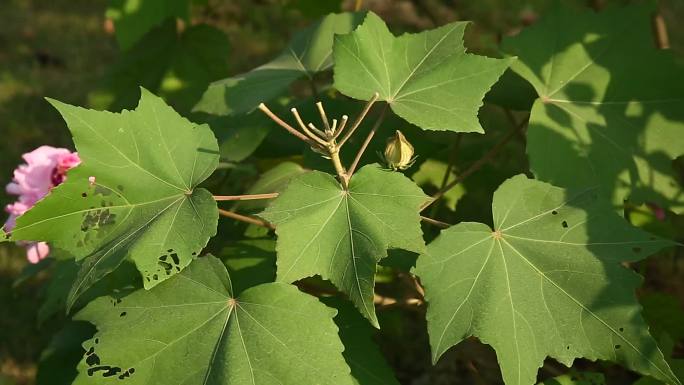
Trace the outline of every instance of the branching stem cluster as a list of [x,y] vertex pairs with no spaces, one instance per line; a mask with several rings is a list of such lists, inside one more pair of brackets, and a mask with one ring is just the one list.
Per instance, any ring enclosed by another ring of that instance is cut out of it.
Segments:
[[308,144],[314,151],[322,154],[330,159],[336,171],[340,182],[344,189],[348,189],[349,182],[361,158],[372,138],[384,119],[387,105],[382,111],[372,130],[367,137],[349,169],[345,168],[340,158],[340,152],[343,146],[351,137],[363,121],[379,97],[377,91],[366,104],[361,112],[356,118],[351,125],[348,125],[348,115],[343,115],[340,120],[334,119],[330,120],[321,102],[316,103],[322,124],[320,128],[310,122],[306,124],[295,107],[290,110],[299,128],[294,127],[283,120],[271,111],[263,102],[257,107],[276,123],[293,135]]

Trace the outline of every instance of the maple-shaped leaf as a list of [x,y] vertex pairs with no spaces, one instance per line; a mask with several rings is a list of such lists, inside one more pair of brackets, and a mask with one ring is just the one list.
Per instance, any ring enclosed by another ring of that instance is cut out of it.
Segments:
[[678,384],[644,322],[634,292],[641,282],[641,277],[620,264],[639,260],[673,243],[653,236],[629,225],[601,200],[596,190],[569,191],[519,175],[504,182],[493,196],[493,229],[481,223],[462,223],[445,230],[418,259],[416,271],[424,285],[428,304],[427,318],[433,362],[450,347],[471,335],[492,346],[496,351],[506,385],[531,385],[536,383],[537,370],[549,356],[568,366],[578,357],[616,361],[630,369]]
[[512,59],[497,59],[466,53],[462,37],[468,22],[456,22],[431,30],[415,34],[405,34],[397,38],[391,33],[382,19],[370,11],[363,24],[352,33],[335,37],[333,50],[334,62],[334,87],[344,94],[357,99],[368,100],[378,91],[381,100],[387,101],[395,113],[409,122],[427,130],[447,130],[461,132],[483,132],[477,117],[484,95],[508,67]]
[[341,13],[339,14],[329,14],[313,25],[297,33],[288,46],[280,55],[273,60],[246,73],[214,82],[209,87],[195,107],[195,110],[218,115],[238,114],[252,111],[260,104],[280,95],[297,79],[306,78],[311,79],[317,73],[328,70],[332,67],[332,53],[333,37],[337,34],[351,32],[361,21],[364,13]]
[[235,296],[229,274],[221,261],[212,255],[199,259],[182,272],[149,291],[140,290],[120,299],[103,296],[90,304],[75,318],[92,322],[98,330],[94,337],[84,344],[85,355],[79,366],[79,374],[74,385],[121,383],[153,385],[181,384],[186,385],[261,384],[330,384],[353,385],[350,370],[342,355],[343,347],[333,320],[336,311],[325,306],[314,297],[301,292],[294,286],[282,283],[267,283],[250,288]]
[[419,187],[401,174],[382,169],[376,165],[367,165],[352,177],[348,190],[344,190],[338,181],[331,175],[316,171],[303,174],[293,179],[276,200],[260,215],[276,225],[277,241],[277,281],[290,282],[318,274],[324,279],[328,279],[349,297],[358,309],[374,326],[378,326],[373,300],[374,292],[374,278],[377,262],[387,256],[387,248],[398,248],[416,252],[425,251],[420,224],[419,207],[428,199]]
[[560,6],[518,36],[504,40],[503,49],[519,58],[511,67],[532,84],[539,95],[531,111],[527,147],[531,168],[537,178],[565,187],[600,186],[603,193],[618,207],[628,198],[635,202],[654,202],[678,212],[684,211],[684,196],[671,160],[684,153],[684,82],[672,80],[684,78],[684,68],[677,64],[671,52],[657,49],[651,32],[651,16],[656,11],[652,3],[597,13],[592,12],[580,13]]
[[70,307],[78,296],[104,275],[112,271],[126,258],[131,259],[143,275],[145,287],[149,288],[180,271],[191,262],[216,232],[218,217],[217,207],[211,193],[196,186],[214,171],[218,163],[218,145],[212,132],[207,125],[196,125],[183,118],[156,96],[143,89],[140,103],[135,110],[118,113],[90,110],[51,100],[66,121],[71,132],[82,164],[68,172],[67,180],[18,219],[12,234],[13,240],[40,240],[71,253],[78,259],[85,258],[66,304]]

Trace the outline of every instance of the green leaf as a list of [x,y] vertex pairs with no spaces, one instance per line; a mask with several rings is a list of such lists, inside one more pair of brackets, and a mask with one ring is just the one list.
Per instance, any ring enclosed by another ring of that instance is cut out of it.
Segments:
[[[412,179],[420,186],[430,186],[437,190],[442,187],[446,173],[449,168],[448,164],[434,159],[426,159],[420,166],[417,172],[412,175]],[[453,211],[456,209],[456,205],[459,199],[465,194],[465,190],[462,185],[457,185],[445,193],[442,199],[444,200],[446,207]],[[451,183],[456,177],[454,173],[451,170],[445,183]]]
[[43,240],[84,260],[67,302],[69,308],[77,297],[101,277],[114,270],[126,258],[132,259],[143,276],[145,287],[150,288],[180,271],[191,262],[216,232],[218,212],[211,193],[196,186],[214,171],[218,163],[218,146],[212,133],[206,125],[197,126],[181,117],[160,99],[143,89],[139,106],[136,110],[117,113],[89,110],[51,101],[65,119],[73,136],[82,164],[69,171],[66,182],[56,188],[28,212],[19,218],[12,234],[13,240]]
[[233,289],[236,295],[249,288],[260,284],[274,282],[276,274],[276,264],[275,241],[270,239],[259,239],[255,240],[243,240],[225,247],[221,251],[221,258],[225,265],[230,275]]
[[333,12],[339,11],[342,7],[342,0],[328,0],[324,1],[316,0],[294,0],[289,3],[286,9],[296,9],[308,18],[317,17]]
[[178,275],[162,283],[151,291],[138,291],[120,300],[101,298],[88,305],[76,318],[93,322],[99,328],[95,337],[84,344],[86,354],[79,366],[79,375],[75,384],[119,384],[123,378],[130,384],[203,384],[212,385],[235,384],[331,384],[352,385],[350,371],[342,355],[343,347],[332,319],[336,312],[320,303],[316,298],[298,291],[296,287],[281,283],[264,284],[248,289],[235,298],[229,275],[221,261],[209,255],[198,260]]
[[482,223],[462,223],[446,230],[428,246],[428,252],[419,257],[416,270],[426,290],[428,328],[434,362],[451,346],[472,335],[495,348],[505,382],[509,385],[535,384],[537,370],[548,356],[570,366],[576,357],[616,361],[630,369],[678,384],[642,319],[634,291],[641,284],[641,277],[620,264],[639,260],[673,243],[653,236],[629,225],[601,200],[595,190],[569,191],[519,175],[503,183],[493,196],[494,231]]
[[666,334],[676,341],[684,338],[684,325],[681,320],[684,320],[684,311],[681,307],[680,300],[675,296],[663,293],[656,292],[652,292],[641,296],[640,301],[643,307],[643,314],[649,325],[653,335],[658,336]]
[[395,113],[409,122],[424,129],[464,132],[483,132],[477,117],[478,110],[485,94],[508,67],[512,59],[497,59],[466,53],[463,43],[463,34],[468,22],[457,22],[416,34],[406,34],[395,38],[380,17],[369,11],[363,24],[350,34],[335,37],[334,51],[334,87],[344,94],[357,99],[369,100],[376,91],[380,94],[380,99],[388,102]]
[[546,17],[514,38],[506,39],[503,46],[506,51],[520,57],[511,67],[532,84],[540,96],[533,105],[528,132],[528,152],[532,171],[540,179],[565,187],[597,186],[619,207],[627,197],[636,203],[650,201],[678,212],[684,211],[684,197],[671,161],[684,152],[684,83],[671,80],[683,78],[684,69],[675,62],[671,52],[656,49],[651,32],[651,16],[655,11],[653,3],[596,13],[592,12],[580,13],[574,10],[558,7]]
[[[37,312],[37,319],[38,325],[42,325],[52,317],[60,313],[64,316],[69,294],[80,270],[79,264],[72,259],[55,261],[50,281],[45,287],[45,297]],[[76,302],[68,305],[79,307],[100,296],[116,292],[119,297],[123,293],[141,287],[142,283],[136,273],[135,267],[132,263],[124,262],[111,273],[105,276],[83,292]]]
[[[676,342],[668,334],[663,332],[658,339],[659,345],[667,358],[668,358],[668,363],[675,374],[680,380],[684,377],[684,359],[678,358],[672,358]],[[672,385],[675,383],[665,383],[648,376],[644,376],[632,385]]]
[[199,99],[209,83],[227,75],[228,71],[227,59],[230,51],[228,38],[222,31],[204,24],[194,25],[178,32],[175,21],[170,20],[149,32],[129,50],[122,53],[108,70],[103,78],[101,86],[89,95],[89,106],[99,109],[119,110],[135,107],[139,97],[139,87],[142,86],[164,97],[167,102],[183,113],[189,111]]
[[399,385],[391,369],[388,365],[378,347],[373,341],[373,336],[375,332],[351,305],[337,297],[328,297],[321,299],[325,304],[339,310],[334,320],[339,329],[339,334],[345,349],[343,354],[349,366],[356,385]]
[[272,126],[272,121],[268,120],[262,115],[251,114],[246,116],[236,116],[220,117],[208,122],[217,135],[220,145],[220,151],[222,159],[231,162],[241,162],[251,155],[259,147],[270,131]]
[[275,59],[249,72],[215,82],[211,84],[194,110],[219,115],[239,114],[252,111],[261,103],[274,98],[285,92],[293,81],[302,78],[311,78],[318,73],[332,68],[332,47],[334,35],[352,31],[360,22],[363,17],[363,13],[342,13],[328,15],[315,24],[296,34],[286,49]]
[[116,38],[121,48],[125,50],[130,48],[151,29],[156,26],[161,24],[166,18],[178,18],[187,19],[189,15],[190,0],[110,0],[110,4],[106,12],[106,17],[112,19],[114,22]]
[[47,347],[41,352],[40,359],[37,366],[36,381],[36,385],[65,385],[72,384],[77,374],[76,367],[83,355],[82,343],[93,336],[95,332],[95,328],[87,322],[80,321],[76,322],[69,321],[63,328],[54,334]]
[[292,180],[287,188],[260,216],[276,225],[278,260],[277,282],[290,282],[318,274],[324,279],[329,279],[335,286],[348,295],[357,308],[374,326],[378,326],[373,303],[374,289],[374,277],[377,262],[387,256],[387,248],[398,248],[422,253],[424,246],[420,224],[419,207],[428,199],[416,185],[401,174],[384,170],[376,165],[367,165],[353,175],[347,192],[332,175],[315,171],[304,174]]
[[538,385],[604,385],[606,384],[604,375],[600,373],[580,372],[576,373],[562,375],[554,378],[543,381]]
[[[263,173],[255,183],[248,190],[245,194],[257,194],[279,192],[283,190],[291,179],[306,172],[306,169],[297,163],[286,161]],[[265,208],[268,202],[265,200],[257,200],[253,201],[238,201],[237,206],[244,209],[250,209]]]

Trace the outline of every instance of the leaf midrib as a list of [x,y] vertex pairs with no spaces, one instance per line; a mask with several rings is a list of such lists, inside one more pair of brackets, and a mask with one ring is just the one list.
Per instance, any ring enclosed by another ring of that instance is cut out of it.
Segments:
[[[519,251],[509,242],[503,236],[500,241],[504,243],[512,250],[541,277],[550,283],[568,298],[574,302],[581,308],[597,320],[612,332],[614,336],[616,336],[631,347],[636,352],[646,360],[654,368],[664,376],[664,378],[668,378],[673,379],[670,375],[666,373],[647,356],[640,350],[629,340],[616,330],[604,320],[588,308],[580,301],[573,296],[568,292],[559,284],[549,277]],[[678,379],[675,383],[679,383]]]

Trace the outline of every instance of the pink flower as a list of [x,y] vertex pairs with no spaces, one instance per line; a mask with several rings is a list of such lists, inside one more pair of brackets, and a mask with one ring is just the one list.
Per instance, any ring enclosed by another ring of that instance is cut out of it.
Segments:
[[[15,227],[17,218],[27,211],[50,192],[52,188],[62,183],[66,178],[66,171],[81,163],[77,153],[73,153],[66,149],[47,146],[42,146],[22,156],[26,163],[18,166],[13,175],[13,180],[6,187],[6,191],[10,194],[18,196],[17,202],[7,205],[5,209],[10,215],[4,226],[5,230],[9,232]],[[27,257],[31,263],[36,263],[47,256],[49,252],[49,246],[43,242],[27,244]]]

